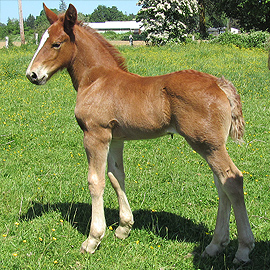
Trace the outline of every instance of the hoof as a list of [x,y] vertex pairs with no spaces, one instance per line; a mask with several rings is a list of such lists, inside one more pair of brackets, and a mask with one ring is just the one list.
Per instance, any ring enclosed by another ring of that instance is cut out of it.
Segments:
[[221,253],[223,252],[224,248],[219,245],[218,245],[211,244],[207,246],[201,256],[206,258],[208,257],[212,257],[216,256]]
[[240,265],[246,264],[250,264],[251,262],[250,258],[249,260],[249,255],[252,250],[253,249],[255,245],[253,243],[250,245],[246,245],[245,247],[241,246],[239,247],[235,255],[235,257],[233,261],[234,264],[242,264]]
[[210,257],[208,253],[205,251],[201,254],[202,259],[203,258],[207,258]]
[[128,227],[124,227],[120,226],[116,229],[115,234],[115,236],[120,239],[122,239],[122,240],[127,238],[128,237],[131,230],[132,229]]
[[100,243],[101,242],[95,239],[88,239],[82,243],[81,250],[80,248],[81,253],[88,253],[93,254],[96,250],[98,247]]
[[238,265],[245,266],[243,265],[248,265],[252,263],[253,262],[249,259],[245,261],[242,260],[237,258],[236,256],[233,261],[233,264]]
[[214,253],[210,254],[205,250],[201,255],[202,258],[212,258],[219,255],[220,253],[221,255],[221,252],[217,252],[213,254]]

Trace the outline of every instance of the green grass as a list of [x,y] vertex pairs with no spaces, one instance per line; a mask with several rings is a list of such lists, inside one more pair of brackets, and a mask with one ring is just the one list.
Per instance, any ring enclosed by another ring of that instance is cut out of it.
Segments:
[[[25,71],[35,51],[35,47],[4,49],[0,50],[0,205],[0,268],[7,269],[235,269],[232,262],[237,246],[237,235],[234,216],[231,217],[231,242],[223,254],[211,259],[202,259],[199,255],[210,241],[214,230],[218,201],[217,192],[213,183],[212,174],[205,161],[193,151],[179,135],[172,139],[168,136],[154,140],[126,142],[125,149],[126,188],[130,204],[134,213],[135,223],[130,237],[122,241],[114,238],[114,231],[118,221],[118,208],[116,196],[108,180],[104,196],[107,230],[99,250],[94,255],[80,254],[80,246],[87,236],[91,214],[91,201],[87,186],[87,164],[82,141],[83,135],[74,117],[76,95],[67,72],[62,72],[56,75],[44,86],[34,86],[25,78]],[[223,75],[234,83],[242,97],[246,127],[245,144],[240,146],[229,140],[227,146],[232,159],[244,174],[244,187],[246,203],[252,228],[256,241],[256,246],[251,255],[252,264],[238,269],[269,269],[270,261],[270,233],[269,121],[270,117],[269,102],[270,74],[267,68],[267,52],[259,49],[250,50],[218,45],[190,44],[185,46],[165,47],[119,47],[126,59],[130,71],[144,76],[162,74],[182,69],[192,68],[219,76]]]

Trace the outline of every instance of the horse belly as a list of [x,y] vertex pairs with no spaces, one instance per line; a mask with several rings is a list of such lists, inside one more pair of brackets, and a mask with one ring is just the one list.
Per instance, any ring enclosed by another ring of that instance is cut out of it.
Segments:
[[128,127],[119,126],[113,129],[113,138],[115,139],[128,140],[135,140],[152,139],[157,138],[163,136],[167,134],[172,134],[177,133],[174,127],[172,126],[167,126],[157,129],[141,127]]
[[157,109],[140,109],[139,110],[140,106],[138,106],[137,110],[132,113],[127,111],[119,118],[117,119],[117,123],[113,130],[113,137],[116,138],[128,140],[149,139],[159,137],[169,133],[176,133],[175,128],[171,124],[171,119],[161,108]]

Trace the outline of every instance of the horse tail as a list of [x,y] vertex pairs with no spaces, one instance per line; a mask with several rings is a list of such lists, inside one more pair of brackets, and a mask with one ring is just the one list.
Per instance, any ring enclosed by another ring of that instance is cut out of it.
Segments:
[[240,97],[236,89],[233,84],[222,76],[222,77],[217,80],[218,87],[219,86],[227,96],[228,99],[231,107],[231,124],[229,134],[232,139],[236,142],[243,143],[243,139],[245,127],[245,123],[244,118],[242,112],[242,105]]

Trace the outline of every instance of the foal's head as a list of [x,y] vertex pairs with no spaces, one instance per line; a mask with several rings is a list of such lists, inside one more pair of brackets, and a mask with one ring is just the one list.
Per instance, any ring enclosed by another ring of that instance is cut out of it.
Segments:
[[77,20],[77,12],[74,6],[70,4],[68,9],[64,15],[57,16],[55,13],[50,10],[43,3],[44,8],[47,18],[51,25],[44,33],[39,46],[32,60],[27,69],[26,74],[27,78],[33,83],[39,85],[45,84],[52,75],[59,70],[68,66],[72,60],[75,47],[75,38],[73,32],[74,25],[78,23]]

